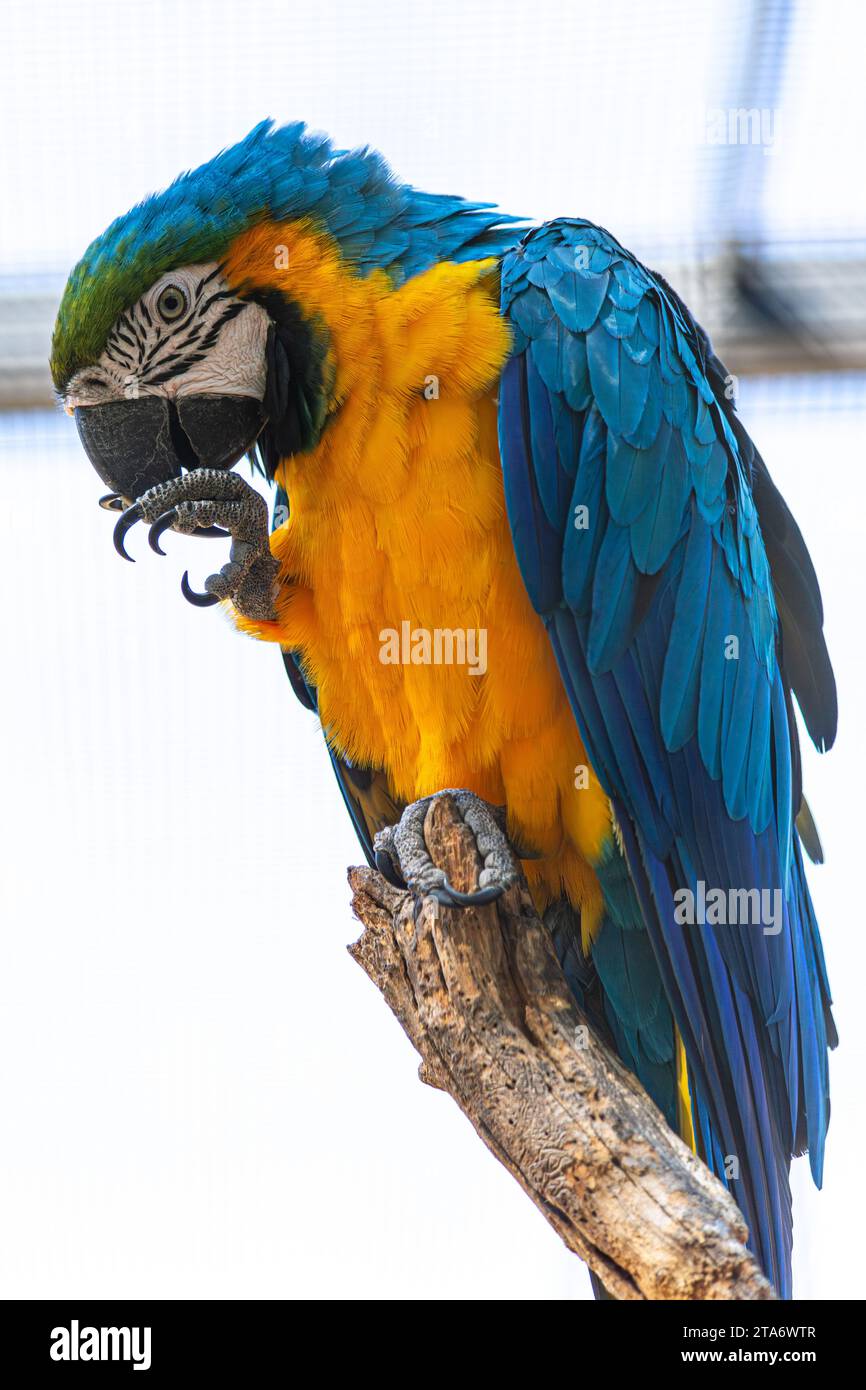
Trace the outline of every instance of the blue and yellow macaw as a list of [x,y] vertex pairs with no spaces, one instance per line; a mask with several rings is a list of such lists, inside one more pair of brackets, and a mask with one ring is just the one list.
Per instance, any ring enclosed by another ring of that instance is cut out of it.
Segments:
[[[419,192],[397,182],[375,152],[340,152],[301,125],[268,124],[112,223],[73,269],[59,309],[52,350],[53,381],[118,512],[117,548],[135,521],[147,521],[155,550],[165,530],[231,535],[231,559],[190,601],[227,604],[241,629],[279,644],[296,695],[319,716],[343,795],[368,856],[392,875],[458,899],[424,857],[418,804],[445,788],[460,788],[464,813],[487,847],[482,892],[491,898],[510,877],[508,847],[484,803],[505,806],[507,830],[576,995],[669,1120],[737,1198],[762,1266],[782,1297],[791,1294],[790,1157],[807,1149],[819,1185],[829,1111],[827,1050],[835,1044],[827,979],[801,851],[820,859],[820,845],[803,795],[793,697],[817,746],[829,747],[836,731],[836,699],[817,580],[800,532],[735,411],[727,373],[680,297],[601,228],[574,217],[531,228],[485,204]],[[277,490],[272,534],[263,498],[231,468],[252,449]]]

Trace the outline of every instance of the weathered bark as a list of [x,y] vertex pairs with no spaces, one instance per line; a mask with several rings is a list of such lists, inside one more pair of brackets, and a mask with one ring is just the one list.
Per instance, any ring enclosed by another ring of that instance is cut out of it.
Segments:
[[[365,930],[349,951],[375,983],[421,1056],[420,1079],[451,1094],[489,1149],[513,1175],[568,1247],[586,1261],[616,1299],[769,1300],[774,1294],[745,1246],[746,1226],[731,1196],[670,1129],[636,1079],[588,1028],[569,991],[546,931],[522,882],[489,907],[454,910],[425,897],[416,911],[414,900],[367,867],[349,870],[354,910]],[[478,857],[473,839],[451,798],[433,802],[424,829],[434,862],[446,869],[452,885],[465,891],[477,886]]]

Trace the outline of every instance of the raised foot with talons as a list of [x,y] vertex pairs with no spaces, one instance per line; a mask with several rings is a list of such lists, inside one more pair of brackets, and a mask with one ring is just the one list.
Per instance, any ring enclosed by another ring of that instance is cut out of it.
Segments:
[[168,529],[191,535],[231,537],[230,559],[219,572],[206,578],[202,594],[192,589],[186,572],[181,585],[184,596],[196,606],[208,607],[228,598],[242,615],[254,621],[273,620],[278,564],[270,549],[267,504],[260,494],[235,472],[212,469],[198,469],[150,488],[120,515],[114,531],[114,546],[125,559],[131,560],[124,543],[127,532],[139,521],[149,525],[149,544],[156,553],[164,555],[159,541]]

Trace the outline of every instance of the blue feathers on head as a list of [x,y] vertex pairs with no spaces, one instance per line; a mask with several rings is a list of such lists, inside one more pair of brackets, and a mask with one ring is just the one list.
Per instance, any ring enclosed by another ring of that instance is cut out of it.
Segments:
[[453,196],[423,193],[395,180],[383,158],[373,150],[335,151],[326,135],[311,134],[301,122],[277,128],[268,119],[255,127],[245,138],[195,170],[180,175],[164,192],[152,195],[116,220],[93,242],[71,274],[60,306],[52,351],[52,372],[59,391],[76,370],[98,359],[111,326],[122,310],[139,298],[160,274],[179,265],[219,259],[237,236],[260,221],[311,218],[336,240],[345,256],[363,275],[377,268],[387,269],[399,282],[441,261],[465,261],[499,254],[516,240],[518,219],[498,213],[491,204],[468,202]]

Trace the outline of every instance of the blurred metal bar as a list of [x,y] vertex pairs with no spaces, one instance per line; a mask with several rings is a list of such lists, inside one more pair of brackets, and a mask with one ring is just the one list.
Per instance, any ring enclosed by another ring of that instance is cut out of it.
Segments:
[[43,407],[51,404],[53,397],[48,361],[53,323],[63,285],[63,279],[56,276],[8,277],[0,277],[0,409]]

